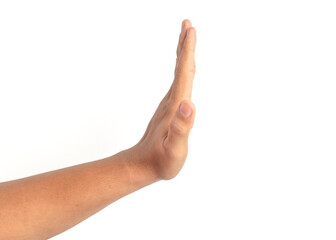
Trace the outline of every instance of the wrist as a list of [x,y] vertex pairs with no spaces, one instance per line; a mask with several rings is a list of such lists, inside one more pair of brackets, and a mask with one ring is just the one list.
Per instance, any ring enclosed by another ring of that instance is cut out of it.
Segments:
[[138,144],[124,151],[127,155],[124,162],[129,176],[129,180],[133,191],[137,190],[153,183],[160,180],[156,165],[155,164],[155,157],[150,155],[143,151],[143,149]]

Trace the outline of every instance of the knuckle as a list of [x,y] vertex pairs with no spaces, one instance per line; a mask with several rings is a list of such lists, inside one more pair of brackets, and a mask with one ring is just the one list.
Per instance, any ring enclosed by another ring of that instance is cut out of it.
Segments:
[[180,65],[176,67],[175,72],[175,77],[182,77],[186,75],[184,74],[193,75],[194,75],[196,71],[196,67],[194,63],[190,62],[184,62],[186,63],[178,64]]
[[195,65],[194,64],[190,64],[192,65],[189,65],[188,72],[192,74],[195,73],[196,69]]
[[174,121],[171,123],[171,127],[174,132],[179,135],[186,135],[188,132],[188,128],[182,123],[178,121]]

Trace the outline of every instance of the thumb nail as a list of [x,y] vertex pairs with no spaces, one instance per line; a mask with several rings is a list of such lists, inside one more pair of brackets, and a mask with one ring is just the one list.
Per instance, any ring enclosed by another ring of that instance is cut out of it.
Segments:
[[183,117],[187,118],[191,116],[192,110],[190,106],[185,102],[182,102],[180,105],[179,109],[181,114],[182,114]]

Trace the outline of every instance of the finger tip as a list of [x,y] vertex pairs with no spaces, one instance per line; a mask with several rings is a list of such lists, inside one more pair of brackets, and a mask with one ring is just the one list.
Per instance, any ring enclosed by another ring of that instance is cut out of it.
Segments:
[[185,99],[180,102],[180,106],[183,105],[187,105],[189,109],[190,107],[191,111],[191,112],[195,112],[196,106],[195,108],[195,104],[190,100],[192,99]]
[[182,29],[185,28],[183,29],[187,29],[191,27],[192,25],[191,21],[188,19],[184,19],[182,22]]
[[189,99],[189,103],[191,107],[194,114],[195,114],[196,110],[196,107],[194,103],[190,100]]
[[190,27],[188,30],[187,35],[188,41],[191,46],[193,46],[190,48],[194,49],[196,44],[196,29],[194,27]]
[[192,36],[196,36],[196,29],[194,27],[190,27],[189,29],[188,27],[188,33],[187,34]]

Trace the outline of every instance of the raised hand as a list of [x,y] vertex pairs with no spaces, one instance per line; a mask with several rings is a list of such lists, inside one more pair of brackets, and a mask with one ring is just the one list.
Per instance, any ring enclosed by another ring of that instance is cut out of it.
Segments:
[[195,71],[195,61],[196,31],[189,20],[183,20],[181,30],[176,53],[177,53],[174,81],[166,95],[162,100],[149,123],[145,132],[142,138],[133,148],[136,154],[140,154],[142,161],[155,171],[158,179],[170,179],[176,176],[183,166],[187,156],[188,150],[188,139],[190,131],[193,126],[195,115],[195,106],[191,101],[192,88]]
[[191,96],[195,66],[194,55],[196,40],[196,32],[189,20],[184,19],[177,49],[177,55],[174,81],[168,92],[159,105],[142,138],[136,145],[107,158],[36,175],[21,179],[0,183],[0,239],[48,239],[68,229],[94,214],[113,202],[139,189],[162,179],[171,179],[179,173],[187,157],[189,133],[193,125],[195,114],[195,107],[191,100]]

